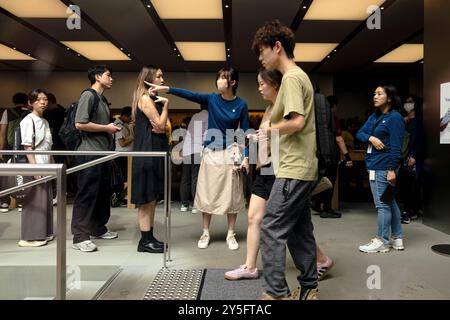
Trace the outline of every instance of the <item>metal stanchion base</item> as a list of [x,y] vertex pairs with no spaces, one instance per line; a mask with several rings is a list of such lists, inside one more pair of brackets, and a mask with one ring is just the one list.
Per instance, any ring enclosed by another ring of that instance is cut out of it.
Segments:
[[431,248],[433,252],[446,256],[450,256],[450,244],[439,244],[437,245],[433,245]]

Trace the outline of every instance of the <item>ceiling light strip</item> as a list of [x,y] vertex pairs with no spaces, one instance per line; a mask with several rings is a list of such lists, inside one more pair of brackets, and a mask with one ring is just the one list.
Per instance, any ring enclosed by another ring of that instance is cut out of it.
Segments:
[[[0,7],[0,13],[10,18],[24,26],[34,32],[45,38],[54,44],[65,49],[67,48],[57,40],[48,34],[29,23],[22,19],[5,10],[4,8]],[[35,55],[34,57],[39,60],[43,61],[50,65],[64,70],[65,68],[50,61],[44,58]],[[75,54],[72,50],[71,52],[70,50],[71,54]]]
[[290,26],[290,28],[294,33],[297,31],[305,16],[313,1],[314,0],[303,0],[300,5],[298,10]]
[[[143,63],[135,56],[131,52],[127,51],[123,45],[118,41],[109,33],[105,30],[98,24],[84,11],[80,9],[82,20],[86,22],[105,38],[105,39],[109,41],[115,46],[123,51],[130,59],[135,61],[142,65]],[[73,1],[69,0],[59,0],[62,2],[67,6],[73,5]],[[89,60],[82,55],[81,56],[85,59]]]
[[[312,68],[311,73],[315,72],[321,67],[328,61],[330,61],[333,56],[338,52],[352,40],[362,31],[367,27],[366,20],[364,20],[348,35],[347,35],[331,53],[315,66]],[[386,0],[381,6],[385,9],[382,10],[385,11],[397,0]]]
[[[183,62],[185,62],[185,61],[178,49],[173,38],[162,20],[159,16],[154,7],[151,5],[150,0],[141,0],[141,2],[144,7],[146,11],[150,16],[153,21],[158,28],[161,33],[166,40],[169,45],[173,50],[174,54]],[[187,70],[186,65],[183,66],[186,72]]]
[[410,44],[408,43],[424,33],[424,28],[421,28],[406,38],[401,41],[400,41],[386,50],[376,56],[372,58],[367,62],[361,65],[361,67],[365,67],[367,66],[388,54],[398,48],[405,44]]
[[231,66],[233,61],[232,59],[233,55],[232,40],[232,0],[222,0],[223,20],[224,31],[225,49],[225,54],[226,60],[228,65]]

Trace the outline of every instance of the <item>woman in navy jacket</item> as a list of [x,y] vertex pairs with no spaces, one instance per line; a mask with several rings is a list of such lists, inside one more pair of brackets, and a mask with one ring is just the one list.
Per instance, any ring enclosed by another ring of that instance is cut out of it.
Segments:
[[397,175],[401,160],[401,155],[405,123],[400,113],[396,111],[401,105],[401,101],[394,86],[380,86],[375,90],[374,99],[375,113],[372,114],[356,135],[359,140],[368,144],[367,152],[365,158],[366,166],[369,173],[370,186],[378,213],[378,235],[367,244],[359,247],[359,251],[370,253],[385,252],[389,252],[390,247],[397,250],[404,250],[401,222],[401,214],[397,203],[394,197],[396,189],[395,187]]

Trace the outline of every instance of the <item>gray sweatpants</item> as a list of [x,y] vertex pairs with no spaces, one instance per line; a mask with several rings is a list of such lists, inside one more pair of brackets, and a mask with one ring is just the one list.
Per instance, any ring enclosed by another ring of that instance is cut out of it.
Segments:
[[317,287],[316,247],[309,205],[310,195],[316,181],[304,181],[292,179],[276,178],[267,205],[261,228],[261,237],[260,241],[264,280],[263,285],[265,291],[275,297],[289,294],[289,289],[285,277],[286,243],[296,266],[301,273],[297,278],[302,287]]
[[43,240],[48,236],[53,235],[53,220],[52,187],[51,182],[46,182],[48,183],[41,184],[31,188],[30,192],[23,202],[23,207],[21,217],[21,240],[25,240],[29,241],[36,240]]

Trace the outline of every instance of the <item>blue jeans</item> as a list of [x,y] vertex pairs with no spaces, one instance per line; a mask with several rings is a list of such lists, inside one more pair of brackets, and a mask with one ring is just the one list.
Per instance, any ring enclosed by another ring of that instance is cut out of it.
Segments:
[[389,244],[390,238],[390,229],[392,229],[392,237],[401,239],[403,237],[401,223],[401,213],[395,198],[391,204],[387,204],[381,201],[380,198],[388,185],[387,178],[387,170],[375,170],[375,181],[369,180],[371,189],[373,195],[375,207],[377,208],[378,214],[378,236],[385,244]]

